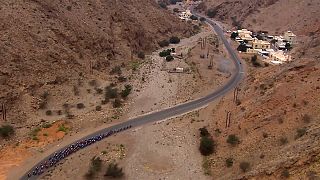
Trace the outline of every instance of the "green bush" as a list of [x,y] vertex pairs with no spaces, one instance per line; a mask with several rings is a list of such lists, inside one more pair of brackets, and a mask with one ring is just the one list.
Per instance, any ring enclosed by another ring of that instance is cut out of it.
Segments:
[[169,42],[172,44],[176,44],[180,43],[180,38],[175,36],[174,36],[170,38]]
[[232,134],[228,136],[227,143],[232,144],[230,145],[234,146],[240,143],[240,141],[238,137],[236,135]]
[[14,134],[14,130],[13,126],[9,125],[2,125],[0,129],[0,133],[1,137],[5,138],[9,137]]
[[165,57],[170,55],[171,53],[171,49],[166,49],[168,50],[164,50],[159,53],[160,58],[161,57]]
[[215,143],[212,138],[205,136],[203,137],[201,137],[200,144],[200,145],[199,149],[202,155],[207,156],[213,153],[214,153],[215,149]]
[[248,162],[241,162],[239,166],[240,168],[243,172],[247,172],[250,168],[250,163]]
[[174,57],[170,55],[169,54],[166,58],[166,61],[169,62],[175,59],[174,58]]
[[107,170],[105,174],[105,176],[115,178],[119,178],[123,177],[124,173],[123,174],[123,169],[118,167],[118,164],[114,163],[110,163],[108,166]]

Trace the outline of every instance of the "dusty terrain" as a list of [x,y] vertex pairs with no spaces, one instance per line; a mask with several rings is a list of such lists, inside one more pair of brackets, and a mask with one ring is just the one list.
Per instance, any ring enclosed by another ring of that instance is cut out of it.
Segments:
[[[202,156],[194,156],[197,151],[196,141],[198,132],[198,128],[204,126],[204,120],[199,118],[199,113],[192,113],[185,116],[188,120],[181,121],[183,118],[177,118],[172,124],[168,122],[157,123],[144,128],[139,128],[106,140],[94,146],[84,150],[80,153],[72,156],[61,165],[50,173],[44,176],[44,179],[67,179],[71,177],[79,179],[82,179],[88,169],[90,160],[95,155],[102,157],[105,163],[113,161],[118,162],[125,169],[126,178],[138,177],[140,179],[152,179],[156,177],[160,177],[172,179],[192,179],[199,176],[205,178],[202,168]],[[204,27],[202,32],[190,38],[182,40],[180,44],[169,47],[175,47],[177,52],[182,52],[184,59],[176,59],[171,62],[167,62],[160,58],[158,54],[160,50],[147,57],[145,62],[141,64],[139,70],[133,73],[132,82],[137,92],[133,93],[127,103],[122,109],[123,118],[120,115],[118,122],[134,116],[169,107],[175,104],[184,102],[191,99],[197,98],[206,93],[210,92],[224,83],[229,77],[233,69],[232,65],[226,59],[222,47],[210,30]],[[167,68],[171,69],[178,66],[191,69],[190,73],[169,73]],[[200,55],[209,51],[213,57],[213,69],[209,71],[208,67],[209,59],[205,58],[201,60]],[[207,45],[206,49],[202,50],[198,39],[207,37],[207,41],[212,45]],[[119,147],[122,143],[125,148],[124,156],[119,157]],[[187,158],[190,166],[181,166]],[[108,154],[101,154],[102,150],[107,150]],[[79,166],[79,162],[87,162],[83,166]],[[170,151],[162,146],[170,147]],[[141,81],[143,76],[146,81]],[[199,86],[203,89],[200,91]],[[54,147],[56,143],[51,145]],[[90,116],[85,116],[84,119]],[[168,128],[169,131],[164,131]]]

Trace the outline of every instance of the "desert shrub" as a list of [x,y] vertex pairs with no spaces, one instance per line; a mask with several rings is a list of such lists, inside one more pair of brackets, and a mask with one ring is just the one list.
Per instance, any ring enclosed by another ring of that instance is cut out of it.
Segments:
[[126,82],[127,80],[127,78],[123,76],[119,76],[118,79],[119,82]]
[[255,55],[251,57],[251,61],[254,67],[260,67],[261,65],[257,60],[257,55]]
[[202,22],[206,21],[207,20],[203,17],[201,17],[200,20]]
[[71,6],[67,6],[67,10],[70,11],[72,10],[72,7]]
[[116,88],[112,88],[111,86],[107,86],[106,88],[105,95],[105,99],[113,99],[118,97],[118,89]]
[[233,158],[227,158],[226,161],[226,166],[228,167],[232,167],[233,165],[233,160],[234,162]]
[[163,2],[159,2],[159,6],[164,9],[167,9],[167,5]]
[[102,166],[102,160],[98,157],[94,157],[91,159],[89,171],[86,173],[85,177],[88,179],[92,179],[92,178],[95,174],[95,173],[100,171]]
[[132,87],[131,85],[125,85],[125,89],[121,91],[121,97],[124,98],[125,98],[131,93]]
[[101,111],[102,109],[102,107],[100,106],[96,106],[95,110],[96,108],[96,111]]
[[298,130],[297,128],[295,139],[297,139],[305,135],[307,131],[306,128],[299,128]]
[[302,116],[302,120],[305,122],[303,123],[310,123],[311,121],[311,116],[307,114],[305,114]]
[[77,86],[73,86],[73,91],[75,96],[79,96],[80,92],[78,87]]
[[232,144],[230,145],[234,146],[240,143],[240,141],[238,137],[234,134],[230,134],[232,135],[229,135],[227,139],[227,143]]
[[93,86],[97,86],[97,81],[95,80],[91,80],[90,82],[89,80],[89,85],[95,87]]
[[265,132],[263,132],[263,137],[266,138],[268,137],[268,134]]
[[114,66],[110,72],[111,75],[116,74],[120,75],[122,73],[121,68],[120,66],[115,66],[115,68]]
[[123,169],[118,167],[118,164],[114,163],[110,163],[108,166],[107,170],[105,174],[105,176],[115,178],[119,178],[123,177],[124,173],[123,174]]
[[52,115],[52,111],[51,110],[47,110],[46,113],[47,116],[51,116]]
[[289,178],[290,174],[288,170],[286,169],[284,169],[281,173],[281,177],[285,178]]
[[281,137],[280,140],[280,145],[284,145],[288,143],[288,141],[287,137]]
[[174,8],[173,11],[173,12],[178,13],[179,11],[179,9],[178,8]]
[[144,52],[140,51],[138,54],[138,58],[143,59],[145,59],[145,55]]
[[161,57],[165,57],[170,55],[171,53],[171,49],[166,49],[168,50],[164,50],[159,53],[160,58]]
[[180,38],[176,36],[174,36],[170,38],[169,42],[172,44],[176,44],[180,43]]
[[81,109],[85,108],[85,105],[83,103],[79,103],[75,106],[79,109]]
[[174,57],[170,55],[169,54],[166,58],[166,61],[169,62],[175,59],[174,58]]
[[242,171],[243,172],[247,172],[250,168],[250,164],[251,163],[247,162],[243,161],[245,162],[241,162],[239,166]]
[[212,138],[205,136],[203,137],[201,137],[200,144],[200,145],[199,149],[202,155],[207,156],[211,154],[215,151],[215,143]]
[[164,47],[169,46],[170,43],[168,42],[170,41],[165,40],[158,42],[158,43],[160,47]]
[[203,137],[211,135],[210,134],[206,128],[207,127],[204,127],[199,129],[200,133],[200,136]]
[[0,128],[0,133],[1,137],[6,138],[12,136],[14,134],[14,130],[13,126],[9,125],[2,125]]
[[122,103],[121,105],[121,100],[117,98],[113,101],[113,106],[114,108],[118,108],[121,107]]
[[209,9],[207,12],[207,16],[210,18],[214,18],[217,13],[218,12],[214,9]]
[[193,15],[191,15],[190,18],[192,20],[198,20],[198,17]]

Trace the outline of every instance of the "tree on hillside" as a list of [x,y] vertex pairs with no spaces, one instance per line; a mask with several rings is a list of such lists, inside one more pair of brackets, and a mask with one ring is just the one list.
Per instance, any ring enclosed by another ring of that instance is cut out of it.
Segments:
[[207,16],[210,18],[214,18],[216,16],[217,12],[215,9],[209,9],[207,12]]

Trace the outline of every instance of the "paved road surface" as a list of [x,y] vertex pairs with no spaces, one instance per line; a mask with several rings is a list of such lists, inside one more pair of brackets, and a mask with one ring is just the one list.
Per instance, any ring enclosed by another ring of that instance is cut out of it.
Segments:
[[[146,115],[134,118],[122,123],[113,126],[93,133],[90,135],[76,141],[80,141],[96,135],[108,132],[111,130],[115,130],[130,125],[133,127],[135,127],[166,119],[174,117],[194,110],[203,107],[217,99],[223,96],[231,90],[236,87],[241,80],[243,76],[243,68],[239,59],[236,53],[228,42],[224,35],[223,30],[211,20],[207,19],[207,22],[213,29],[220,38],[224,44],[230,56],[231,60],[235,66],[235,71],[230,80],[224,85],[217,90],[211,93],[204,97],[188,102],[166,109],[148,114]],[[40,162],[33,167],[30,171],[31,171],[42,162],[48,160],[49,155]],[[27,174],[29,171],[20,178],[23,180],[28,179]],[[201,17],[199,14],[194,13],[196,16]],[[33,175],[33,177],[29,179],[37,179]],[[57,151],[67,148],[64,147]]]

